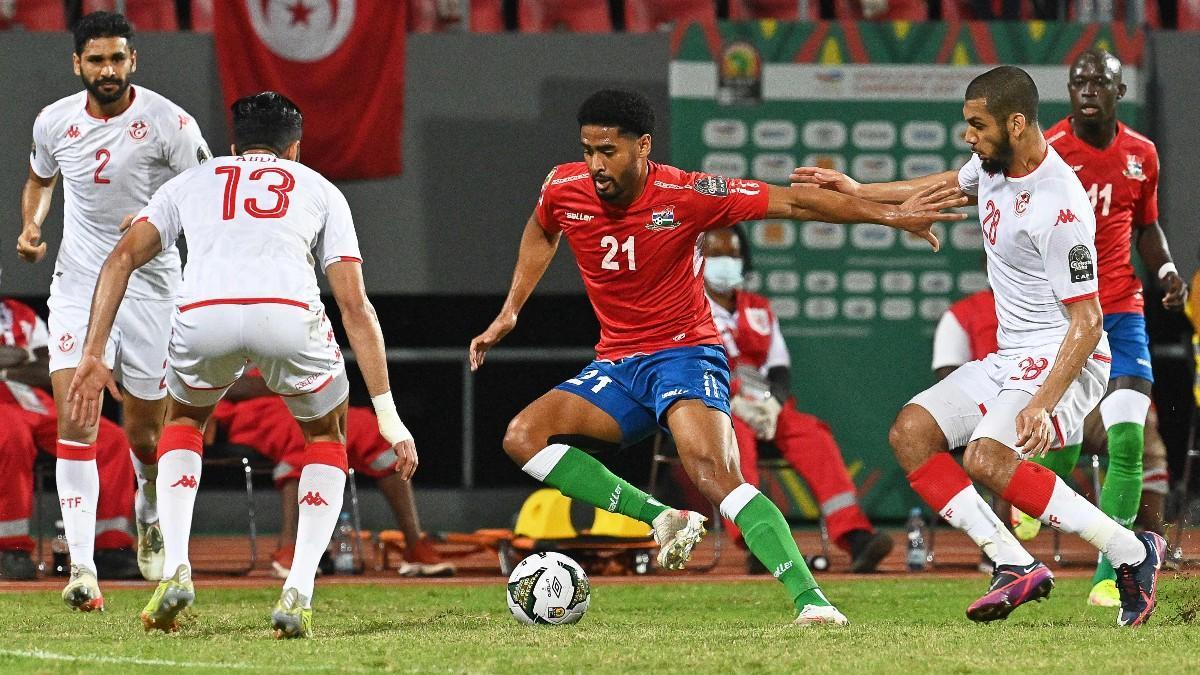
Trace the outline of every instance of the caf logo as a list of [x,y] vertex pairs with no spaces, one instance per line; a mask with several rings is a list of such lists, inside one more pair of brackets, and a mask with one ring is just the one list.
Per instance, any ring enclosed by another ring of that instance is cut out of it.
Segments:
[[335,51],[343,44],[353,25],[355,16],[355,0],[297,0],[293,2],[273,2],[269,0],[242,0],[246,5],[253,28],[269,49],[282,58],[299,62],[311,62],[321,60]]

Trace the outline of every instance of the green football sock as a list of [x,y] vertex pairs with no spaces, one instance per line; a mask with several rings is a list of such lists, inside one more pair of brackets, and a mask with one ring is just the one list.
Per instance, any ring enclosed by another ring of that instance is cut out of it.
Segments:
[[[1109,461],[1108,469],[1101,492],[1100,505],[1101,510],[1125,527],[1129,527],[1136,517],[1141,499],[1143,473],[1144,425],[1126,421],[1107,428]],[[1102,556],[1093,579],[1094,584],[1106,579],[1116,579],[1112,564]]]
[[797,546],[785,519],[777,507],[765,496],[760,493],[752,498],[737,515],[735,523],[741,531],[746,545],[762,564],[787,588],[797,609],[802,610],[805,605],[827,606],[831,604],[821,592]]
[[576,448],[570,447],[546,477],[544,483],[557,489],[568,497],[612,512],[616,512],[646,523],[651,523],[653,519],[669,508],[642,491],[612,473],[595,458]]
[[1052,471],[1064,480],[1068,480],[1077,464],[1083,444],[1066,445],[1061,449],[1048,452],[1045,456],[1029,460]]

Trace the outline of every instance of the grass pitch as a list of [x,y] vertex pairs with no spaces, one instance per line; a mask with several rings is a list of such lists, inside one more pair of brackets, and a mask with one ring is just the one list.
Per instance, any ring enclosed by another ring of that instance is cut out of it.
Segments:
[[1200,605],[1200,578],[1162,577],[1159,610],[1149,625],[1137,630],[1116,628],[1115,611],[1086,607],[1087,579],[1060,580],[1049,601],[1019,609],[1007,622],[978,626],[965,619],[964,609],[985,586],[985,578],[892,577],[829,581],[824,589],[854,623],[847,629],[798,629],[787,624],[791,615],[781,587],[770,580],[686,583],[595,583],[590,611],[578,626],[526,628],[510,618],[501,578],[489,584],[317,585],[314,640],[281,642],[270,639],[268,615],[278,589],[220,589],[197,584],[197,604],[176,634],[144,634],[136,616],[152,589],[106,591],[108,610],[104,615],[68,614],[55,592],[14,592],[0,595],[0,671],[11,672],[363,672],[386,670],[430,672],[894,672],[1183,672],[1200,667],[1200,627],[1192,622]]

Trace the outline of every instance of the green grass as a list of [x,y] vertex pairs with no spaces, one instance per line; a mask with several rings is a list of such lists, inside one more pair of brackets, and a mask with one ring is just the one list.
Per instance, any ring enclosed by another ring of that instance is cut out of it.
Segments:
[[516,624],[507,611],[501,580],[485,585],[317,586],[314,640],[281,642],[270,639],[267,617],[278,590],[198,589],[198,603],[177,634],[144,634],[136,616],[151,591],[113,590],[106,594],[108,610],[104,615],[69,615],[54,592],[0,594],[0,671],[85,672],[164,671],[174,662],[182,672],[218,672],[232,667],[251,672],[346,672],[383,670],[457,672],[925,672],[1182,672],[1200,665],[1200,628],[1189,622],[1200,603],[1200,579],[1163,577],[1158,613],[1149,625],[1136,631],[1114,627],[1115,611],[1085,607],[1086,579],[1061,580],[1050,601],[1019,609],[1007,622],[976,626],[964,618],[963,609],[983,587],[985,578],[951,579],[900,577],[829,582],[825,589],[854,623],[850,628],[799,630],[787,624],[791,616],[781,588],[771,581],[682,584],[595,584],[590,611],[578,626],[527,627]]

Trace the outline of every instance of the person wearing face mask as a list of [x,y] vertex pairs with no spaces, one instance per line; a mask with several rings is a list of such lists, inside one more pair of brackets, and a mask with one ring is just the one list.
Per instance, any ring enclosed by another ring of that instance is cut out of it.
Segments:
[[[742,474],[751,485],[759,485],[757,462],[759,442],[773,442],[785,460],[805,479],[819,504],[833,542],[851,556],[851,571],[858,573],[873,572],[894,546],[890,536],[874,530],[857,502],[856,491],[839,448],[828,425],[816,417],[798,411],[790,392],[790,357],[779,326],[766,297],[742,290],[744,275],[749,271],[748,254],[740,228],[735,227],[706,233],[703,244],[705,287],[716,325],[730,361],[732,422],[739,449]],[[738,532],[731,522],[725,524],[736,537]]]

